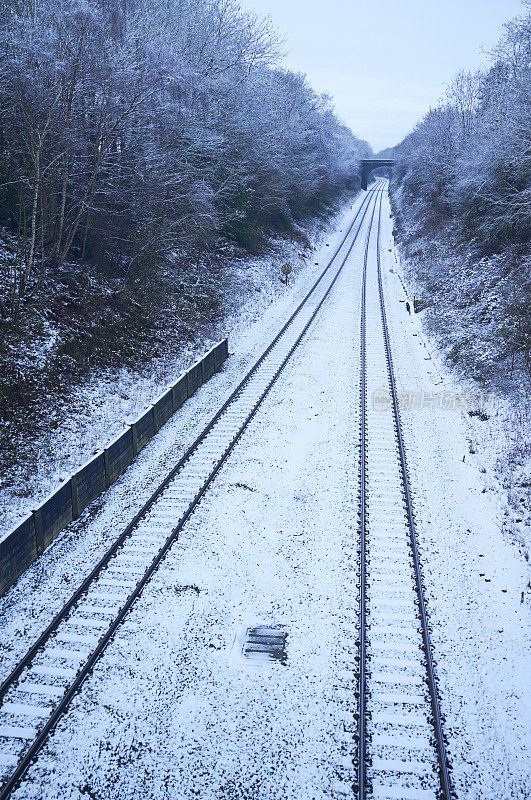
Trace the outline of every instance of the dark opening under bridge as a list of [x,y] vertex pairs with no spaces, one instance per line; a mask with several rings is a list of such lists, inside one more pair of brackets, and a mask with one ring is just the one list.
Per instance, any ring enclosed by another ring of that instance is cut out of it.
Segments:
[[391,159],[380,159],[377,158],[373,159],[365,159],[361,160],[361,188],[365,190],[367,189],[369,173],[381,167],[392,167],[395,163],[395,161]]

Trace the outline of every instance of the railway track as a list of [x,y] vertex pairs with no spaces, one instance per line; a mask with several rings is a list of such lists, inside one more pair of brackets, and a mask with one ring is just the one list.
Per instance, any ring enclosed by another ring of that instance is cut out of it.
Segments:
[[391,800],[451,800],[451,788],[422,580],[413,509],[407,469],[383,294],[380,248],[382,197],[380,193],[378,209],[375,204],[366,240],[363,270],[360,354],[361,358],[360,405],[360,515],[359,568],[360,580],[358,689],[359,693],[357,755],[358,769],[358,799]]
[[[142,592],[299,345],[339,277],[363,228],[367,226],[362,279],[360,415],[359,660],[358,675],[357,784],[352,791],[362,800],[451,800],[451,790],[422,583],[413,513],[385,311],[380,260],[381,213],[385,182],[380,182],[364,197],[339,247],[302,302],[247,375],[145,505],[0,687],[0,800],[8,798],[20,782],[129,611]],[[390,401],[379,407],[372,401],[378,391]]]
[[362,201],[342,241],[322,273],[285,325],[232,394],[128,526],[0,686],[0,800],[8,798],[24,776],[129,611],[178,537],[182,529],[298,347],[336,282],[350,255],[368,214],[373,213],[385,183],[378,182]]

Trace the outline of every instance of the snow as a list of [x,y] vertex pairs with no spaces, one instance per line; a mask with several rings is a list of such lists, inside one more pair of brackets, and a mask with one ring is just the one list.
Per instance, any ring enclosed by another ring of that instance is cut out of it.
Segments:
[[[116,531],[124,529],[160,483],[161,475],[167,474],[229,395],[300,302],[341,240],[353,214],[351,203],[346,203],[328,229],[322,233],[311,263],[297,272],[288,292],[282,291],[268,303],[250,304],[242,310],[242,317],[230,333],[229,345],[231,356],[221,372],[211,378],[166,424],[140,454],[128,471],[104,495],[89,506],[80,518],[63,531],[43,555],[19,580],[6,596],[0,599],[0,613],[6,609],[13,609],[6,635],[0,639],[0,661],[6,659],[0,669],[7,670],[25,651],[25,639],[20,635],[35,635],[42,630],[71,594],[75,573],[88,574],[106,550]],[[106,430],[105,437],[109,435],[112,426],[109,421]]]
[[[355,615],[356,594],[345,553],[352,549],[356,520],[351,500],[357,477],[349,468],[356,456],[350,428],[357,398],[350,389],[358,355],[351,347],[356,308],[351,302],[350,291],[360,292],[355,271],[348,276],[339,314],[326,314],[325,324],[309,341],[295,370],[287,369],[257,421],[249,428],[235,454],[145,595],[112,647],[111,661],[122,665],[106,675],[118,690],[112,698],[107,694],[89,728],[111,747],[99,755],[100,744],[88,754],[89,774],[77,773],[76,758],[62,769],[61,786],[51,786],[49,795],[76,796],[69,787],[90,784],[97,795],[101,786],[95,775],[107,776],[109,796],[190,796],[221,797],[252,790],[253,783],[266,796],[299,797],[302,785],[326,798],[334,774],[352,776],[353,767],[343,764],[334,736],[341,723],[332,709],[334,686],[344,686],[345,699],[334,699],[344,715],[351,714],[356,703],[349,690],[353,672],[339,675],[337,650],[349,665],[348,647],[355,648],[355,629],[345,638],[342,623]],[[236,667],[232,643],[242,629],[262,621],[288,625],[288,665],[257,666],[239,658]],[[125,732],[118,729],[117,720],[131,705],[134,710]],[[39,776],[34,788],[46,797],[46,778]],[[328,409],[345,408],[332,427]],[[308,381],[321,387],[317,393],[300,391]],[[195,584],[201,592],[176,592],[177,587]],[[273,461],[263,456],[272,444],[278,455]],[[129,662],[141,667],[130,683]],[[338,357],[345,355],[344,370],[335,370]],[[141,643],[133,640],[131,630],[143,631]],[[132,753],[128,742],[147,744]],[[315,487],[315,467],[324,477]],[[74,734],[76,745],[89,740]],[[124,757],[119,768],[116,755],[123,751]],[[332,337],[340,349],[328,347]],[[157,778],[152,772],[155,752]]]
[[[193,344],[182,345],[179,352],[167,354],[141,373],[127,369],[97,371],[67,399],[52,409],[50,416],[56,427],[40,437],[34,446],[38,454],[35,468],[21,463],[10,476],[4,475],[0,495],[0,535],[8,532],[35,508],[65,480],[120,433],[127,424],[141,415],[170,383],[174,382],[183,370],[191,365],[217,341],[228,335],[230,346],[237,343],[250,323],[259,318],[272,304],[274,320],[281,319],[293,297],[299,297],[297,286],[307,286],[320,267],[315,265],[316,257],[312,251],[302,252],[298,242],[278,239],[273,241],[271,254],[260,258],[235,260],[230,265],[230,290],[226,299],[225,316],[221,327],[210,326],[211,330]],[[326,225],[314,221],[307,232],[313,247],[324,247],[330,230],[335,229],[344,212],[341,207]],[[288,288],[280,280],[280,265],[288,261],[293,267]],[[52,347],[55,333],[51,330],[49,342],[42,347]],[[238,350],[244,358],[247,354],[239,346]]]
[[[429,306],[419,316],[428,350],[439,348],[460,382],[455,388],[463,400],[468,393],[477,402],[469,402],[465,411],[469,422],[471,448],[476,450],[487,474],[502,487],[506,497],[503,519],[504,533],[513,538],[527,561],[531,553],[531,402],[529,397],[530,377],[526,370],[522,353],[512,359],[501,345],[507,330],[515,325],[512,309],[507,307],[507,296],[518,297],[519,286],[524,292],[525,276],[530,269],[525,255],[510,250],[479,259],[478,253],[479,241],[472,241],[467,248],[459,243],[462,238],[456,220],[427,231],[423,226],[422,202],[412,206],[406,201],[402,186],[393,189],[393,203],[397,211],[401,229],[400,242],[401,264],[398,268],[408,289],[411,307],[413,296],[419,297]],[[494,400],[482,409],[481,398]]]
[[[31,769],[16,798],[210,798],[338,798],[352,794],[358,603],[356,580],[358,460],[359,329],[362,235],[346,268],[299,349],[166,558]],[[523,798],[530,790],[524,745],[529,733],[529,604],[520,600],[528,582],[527,565],[512,540],[502,534],[503,497],[477,455],[470,455],[470,419],[457,410],[402,409],[402,416],[448,748],[458,798],[469,800]],[[318,271],[300,271],[292,290],[273,303],[248,315],[229,342],[236,355],[159,433],[115,486],[65,531],[1,602],[3,628],[1,666],[3,676],[129,519],[274,334]],[[396,377],[401,391],[462,391],[427,348],[419,318],[405,312],[405,296],[391,242],[388,201],[384,201],[384,281]],[[241,656],[240,643],[246,629],[257,624],[278,624],[287,629],[287,663],[254,663]],[[333,248],[353,210],[346,206],[328,240]],[[323,245],[316,260],[323,265],[330,250]]]
[[[471,455],[470,440],[476,437],[476,426],[464,410],[402,409],[401,417],[405,435],[426,590],[448,740],[449,753],[458,798],[523,798],[530,792],[529,765],[525,743],[530,743],[529,684],[529,567],[512,540],[501,531],[506,496],[492,467],[484,473],[488,459],[480,449]],[[407,298],[400,278],[398,254],[387,249],[385,274],[396,377],[399,391],[452,392],[465,393],[471,385],[460,382],[445,369],[440,358],[425,337],[419,315],[408,315],[403,301]]]

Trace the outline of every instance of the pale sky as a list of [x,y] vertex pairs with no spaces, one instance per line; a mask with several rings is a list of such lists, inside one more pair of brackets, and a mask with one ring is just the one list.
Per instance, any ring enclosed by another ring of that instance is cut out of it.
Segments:
[[268,16],[284,38],[287,55],[282,63],[289,69],[306,73],[315,90],[331,94],[338,115],[358,136],[369,141],[375,152],[398,143],[431,106],[441,97],[445,87],[459,69],[475,69],[485,64],[485,51],[489,51],[501,36],[503,22],[525,11],[520,0],[241,0],[242,6]]

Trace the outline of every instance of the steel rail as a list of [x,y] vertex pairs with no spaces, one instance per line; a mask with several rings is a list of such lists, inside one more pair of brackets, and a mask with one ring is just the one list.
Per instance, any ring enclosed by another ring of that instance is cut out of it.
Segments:
[[366,689],[366,526],[367,519],[366,508],[367,442],[366,402],[367,385],[366,364],[366,297],[367,269],[371,231],[376,211],[376,202],[375,202],[365,242],[362,274],[361,305],[360,368],[360,494],[359,521],[359,585],[360,589],[359,604],[359,644],[358,649],[359,663],[358,740],[357,744],[358,756],[358,792],[359,800],[364,800],[366,781],[366,711],[365,707]]
[[423,644],[428,682],[439,767],[439,775],[443,800],[451,800],[452,794],[449,765],[444,738],[443,727],[433,655],[418,546],[418,542],[404,442],[400,418],[400,412],[396,387],[389,333],[386,314],[382,278],[380,241],[381,225],[381,212],[383,197],[383,192],[380,197],[378,220],[376,253],[377,259],[378,290],[388,372],[392,398],[392,405],[398,446],[401,474],[405,500],[411,548],[413,556],[415,579],[422,633]]
[[180,470],[198,448],[217,422],[250,381],[263,362],[303,308],[330,269],[352,231],[361,214],[361,219],[345,255],[330,284],[296,340],[268,383],[228,446],[146,570],[105,632],[78,672],[72,683],[7,780],[0,789],[0,800],[6,800],[17,786],[60,719],[66,712],[73,698],[79,690],[113,637],[115,632],[178,537],[180,532],[241,437],[307,332],[336,283],[355,245],[373,198],[375,208],[378,193],[382,190],[380,183],[364,198],[345,235],[323,271],[285,324],[230,396],[172,470],[160,484],[132,521],[98,563],[13,670],[0,688],[0,702],[31,662],[35,656],[99,575]]
[[[404,445],[383,290],[380,241],[383,192],[380,192],[378,215],[376,248],[378,293],[387,369],[391,393],[394,424],[397,439],[400,468],[415,576],[415,584],[422,634],[423,652],[425,658],[433,725],[435,736],[442,800],[451,800],[452,792],[435,671],[419,554],[411,491]],[[366,700],[367,686],[366,617],[366,550],[367,496],[366,490],[367,476],[367,419],[366,302],[367,266],[372,225],[376,210],[376,202],[365,245],[362,281],[361,306],[360,379],[360,454],[359,569],[360,596],[359,601],[359,618],[360,630],[358,650],[359,660],[358,697],[358,783],[356,789],[358,800],[365,800],[367,796],[366,768],[367,764]]]

